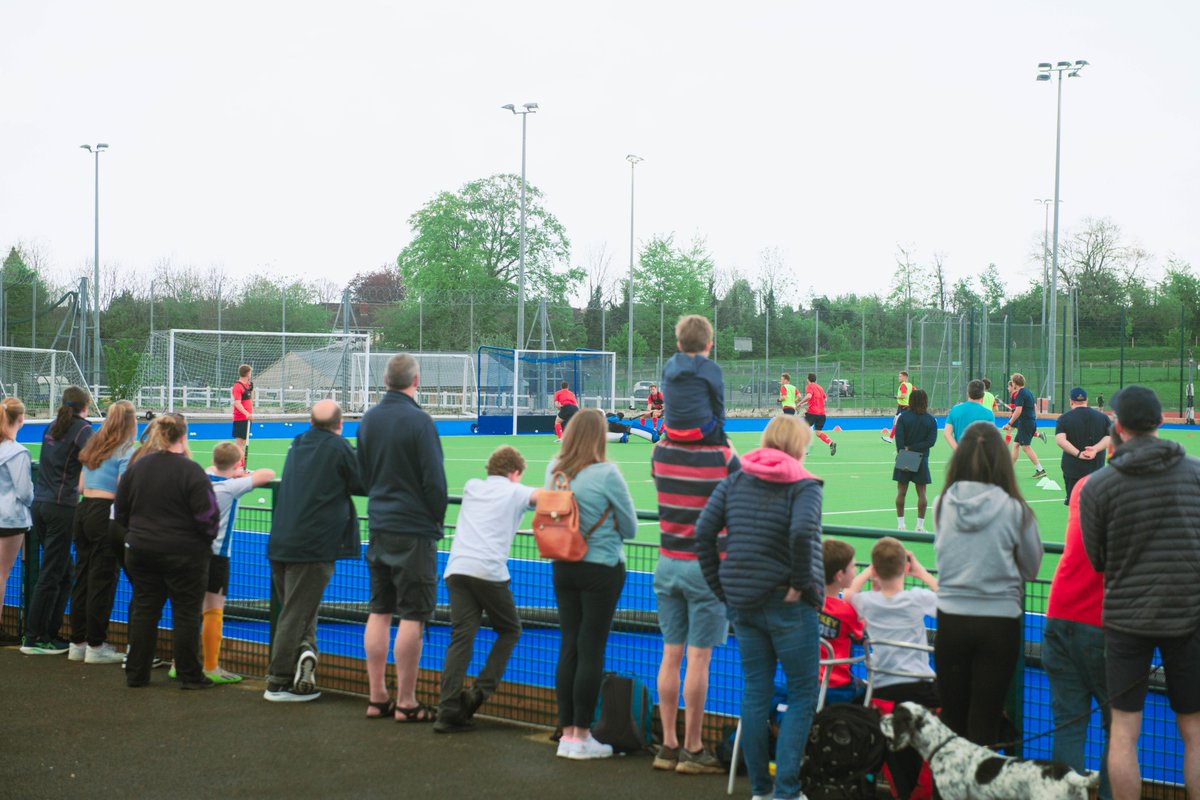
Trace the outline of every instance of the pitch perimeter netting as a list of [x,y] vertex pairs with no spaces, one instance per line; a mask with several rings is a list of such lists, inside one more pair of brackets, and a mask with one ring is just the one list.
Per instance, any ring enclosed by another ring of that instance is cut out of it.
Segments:
[[31,419],[53,417],[64,389],[72,384],[88,390],[88,385],[71,351],[38,348],[0,347],[0,396],[19,398],[26,407],[26,416]]
[[562,351],[522,350],[484,346],[478,349],[477,362],[479,432],[503,435],[544,430],[545,420],[556,413],[552,397],[564,381],[576,395],[581,408],[615,409],[615,353],[590,350]]
[[[476,411],[477,391],[475,360],[469,353],[410,353],[418,362],[419,372],[418,401],[423,408],[433,414],[473,415]],[[387,363],[397,353],[387,352],[355,353],[352,359],[352,384],[361,390],[368,406],[375,405],[386,390],[385,375]]]

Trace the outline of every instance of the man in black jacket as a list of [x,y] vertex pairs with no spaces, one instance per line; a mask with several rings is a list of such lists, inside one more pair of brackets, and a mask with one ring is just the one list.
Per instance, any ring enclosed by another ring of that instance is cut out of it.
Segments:
[[281,605],[276,628],[264,699],[274,702],[306,702],[320,697],[315,685],[317,614],[321,597],[332,576],[337,558],[358,558],[361,548],[356,509],[351,495],[364,493],[354,449],[342,436],[342,410],[334,400],[325,399],[313,405],[310,429],[296,438],[288,452],[273,514],[268,548],[273,586]]
[[[415,401],[420,376],[417,361],[409,354],[398,354],[389,360],[384,375],[388,391],[379,403],[363,415],[358,431],[358,454],[362,477],[368,488],[369,542],[367,556],[371,587],[369,614],[364,640],[370,697],[369,717],[395,715],[398,722],[434,722],[437,709],[417,702],[415,692],[424,626],[434,611],[437,576],[437,541],[442,537],[447,501],[447,490],[441,442],[433,420]],[[400,618],[393,650],[396,667],[396,699],[392,705],[386,683],[388,642],[393,614]]]
[[1140,797],[1141,783],[1137,759],[1137,745],[1153,652],[1158,648],[1166,676],[1168,698],[1185,746],[1183,773],[1188,796],[1200,797],[1200,663],[1200,595],[1195,584],[1200,571],[1200,460],[1188,456],[1181,445],[1157,437],[1163,411],[1155,392],[1145,387],[1130,385],[1113,396],[1110,403],[1118,418],[1113,428],[1113,443],[1120,441],[1107,467],[1093,474],[1080,492],[1081,526],[1085,551],[1093,567],[1104,574],[1103,624],[1112,715],[1108,768],[1115,800]]

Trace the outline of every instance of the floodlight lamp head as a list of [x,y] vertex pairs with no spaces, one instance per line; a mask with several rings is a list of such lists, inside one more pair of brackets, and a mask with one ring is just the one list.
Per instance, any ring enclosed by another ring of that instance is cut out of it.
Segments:
[[538,103],[534,102],[524,103],[523,107],[529,111],[533,112],[537,110],[539,107]]
[[1081,68],[1089,65],[1089,62],[1085,60],[1078,60],[1074,63],[1076,68]]
[[92,147],[89,145],[85,144],[80,146],[81,148],[86,150],[90,152],[92,152]]
[[1073,65],[1068,61],[1061,61],[1057,63],[1056,68],[1060,69],[1064,69],[1069,68]]
[[103,150],[108,148],[110,146],[106,143],[99,143],[95,146],[97,151]]
[[1051,69],[1053,65],[1048,62],[1042,62],[1038,64],[1038,70],[1047,70]]
[[1036,78],[1037,81],[1047,81],[1051,80],[1051,75],[1047,73],[1039,73]]
[[502,109],[507,110],[511,112],[516,113],[515,106],[510,103],[501,106]]
[[629,154],[625,157],[627,161],[634,165],[645,159],[641,157],[633,154]]

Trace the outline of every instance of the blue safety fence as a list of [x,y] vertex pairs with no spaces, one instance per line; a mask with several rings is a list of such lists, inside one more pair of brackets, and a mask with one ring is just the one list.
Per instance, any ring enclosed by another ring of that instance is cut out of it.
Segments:
[[[517,536],[509,563],[516,603],[525,628],[509,664],[501,689],[486,705],[483,713],[551,726],[555,723],[554,678],[560,641],[550,564],[537,557],[531,535]],[[270,569],[265,555],[272,511],[269,507],[239,508],[225,618],[222,666],[254,676],[265,675],[270,641],[271,598]],[[340,561],[321,605],[318,639],[322,654],[318,677],[322,689],[366,693],[363,638],[370,588],[365,561]],[[635,675],[643,680],[657,699],[656,677],[662,650],[652,586],[653,570],[658,557],[657,547],[631,542],[626,545],[628,574],[606,651],[606,670]],[[1043,735],[1053,728],[1049,688],[1039,659],[1048,581],[1033,581],[1027,585],[1024,666],[1020,673],[1020,703],[1009,710],[1026,741],[1021,749],[1027,757],[1050,758],[1053,737]],[[1147,702],[1140,745],[1145,796],[1176,797],[1182,784],[1182,745],[1160,681],[1155,679]],[[709,742],[718,739],[739,714],[743,682],[736,638],[731,632],[728,643],[713,650],[705,734]],[[444,584],[439,582],[435,620],[427,627],[418,691],[423,701],[436,701],[440,672],[450,640],[448,598]],[[870,541],[889,534],[908,541],[929,543],[929,534],[901,533],[827,525],[825,535]],[[123,645],[130,587],[122,576],[114,609],[112,642]],[[5,590],[6,622],[21,607],[24,565],[18,564]],[[1093,713],[1088,736],[1088,767],[1098,768],[1102,741],[1099,711]],[[486,627],[479,632],[469,674],[479,673],[495,635]],[[439,567],[443,568],[454,533],[451,528],[439,546]],[[1048,558],[1061,553],[1061,545],[1046,544]],[[169,607],[161,623],[163,630],[172,628]],[[641,519],[656,519],[653,513],[639,512]],[[931,637],[936,635],[934,620],[928,619]],[[159,653],[170,656],[164,640]],[[866,542],[855,550],[869,552]]]

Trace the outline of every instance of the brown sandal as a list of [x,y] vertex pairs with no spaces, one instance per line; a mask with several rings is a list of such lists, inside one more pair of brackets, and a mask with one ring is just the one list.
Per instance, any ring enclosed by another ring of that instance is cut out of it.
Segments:
[[435,721],[437,716],[437,708],[426,704],[418,703],[416,707],[406,708],[396,706],[394,710],[395,714],[395,721],[398,723],[431,723]]

